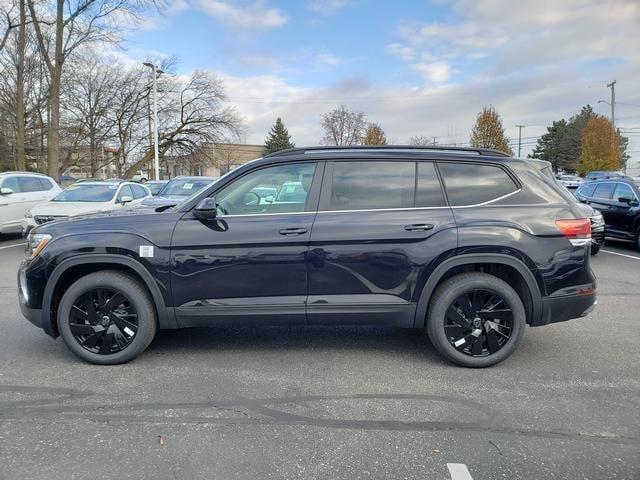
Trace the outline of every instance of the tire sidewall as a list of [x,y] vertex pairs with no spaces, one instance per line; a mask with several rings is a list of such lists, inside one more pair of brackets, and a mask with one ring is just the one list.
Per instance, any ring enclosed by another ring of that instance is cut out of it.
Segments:
[[[124,363],[136,357],[145,350],[155,334],[155,318],[153,310],[149,310],[150,302],[148,297],[144,291],[143,287],[126,275],[107,272],[99,272],[82,278],[73,284],[65,293],[58,307],[57,322],[59,332],[68,348],[77,356],[91,363],[107,365]],[[132,342],[122,351],[107,355],[103,355],[91,352],[83,348],[74,337],[69,326],[69,318],[72,306],[79,297],[96,288],[107,288],[119,291],[126,297],[138,315],[138,329]]]
[[[462,366],[478,368],[490,366],[501,362],[511,355],[518,345],[523,334],[526,323],[526,313],[520,297],[509,285],[500,279],[487,274],[462,274],[459,279],[454,277],[443,284],[441,292],[430,307],[427,322],[428,335],[435,347],[448,359]],[[461,295],[473,289],[489,290],[501,296],[513,311],[513,325],[511,337],[496,353],[483,357],[473,357],[458,351],[449,341],[445,332],[444,325],[447,310],[453,301]],[[463,281],[462,277],[467,277]]]

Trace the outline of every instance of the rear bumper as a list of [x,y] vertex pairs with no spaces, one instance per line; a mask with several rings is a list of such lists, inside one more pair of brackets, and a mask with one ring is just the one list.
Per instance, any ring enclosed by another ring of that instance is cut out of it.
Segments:
[[594,310],[597,304],[597,296],[595,292],[588,295],[571,295],[556,297],[547,297],[542,299],[542,305],[543,307],[542,316],[539,323],[532,324],[532,326],[540,326],[569,320],[586,316]]

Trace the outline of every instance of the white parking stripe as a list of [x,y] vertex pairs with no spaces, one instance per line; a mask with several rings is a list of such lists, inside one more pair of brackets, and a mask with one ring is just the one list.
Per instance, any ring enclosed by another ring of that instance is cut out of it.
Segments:
[[607,250],[601,250],[602,252],[620,256],[637,260],[640,260],[640,257],[631,255],[625,254],[620,253]]
[[465,464],[447,463],[447,467],[449,470],[450,475],[452,480],[473,480],[467,467]]
[[0,246],[0,250],[6,249],[19,246],[23,246],[26,244],[24,243],[19,243],[21,244],[16,244],[5,246]]

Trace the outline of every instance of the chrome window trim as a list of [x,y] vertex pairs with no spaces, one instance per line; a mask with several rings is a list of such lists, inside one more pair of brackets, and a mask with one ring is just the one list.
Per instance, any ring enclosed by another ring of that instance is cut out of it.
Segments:
[[495,202],[499,201],[521,192],[523,188],[518,188],[518,189],[514,191],[500,197],[484,202],[477,204],[469,205],[451,206],[451,208],[469,208],[488,205]]

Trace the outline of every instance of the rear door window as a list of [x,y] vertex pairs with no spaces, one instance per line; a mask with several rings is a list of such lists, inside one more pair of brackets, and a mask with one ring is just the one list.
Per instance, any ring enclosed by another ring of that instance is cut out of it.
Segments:
[[446,205],[441,185],[436,172],[435,165],[431,162],[418,162],[418,169],[417,186],[415,207],[437,207]]
[[146,197],[148,195],[148,191],[143,187],[139,185],[134,185],[132,186],[134,195],[133,199],[138,199]]
[[605,182],[597,185],[594,192],[593,197],[599,199],[612,199],[613,193],[615,188],[615,184],[610,182]]
[[623,197],[633,199],[637,198],[636,197],[633,191],[629,185],[622,183],[615,184],[616,185],[613,197],[614,200],[618,201],[619,198]]
[[415,179],[415,162],[377,161],[335,161],[333,165],[330,192],[327,210],[351,210],[401,208],[410,208],[414,206]]
[[503,197],[518,190],[518,186],[505,170],[497,166],[480,164],[439,162],[438,167],[442,175],[449,202],[453,206],[469,206],[483,204]]
[[18,177],[21,185],[21,190],[24,192],[34,192],[41,191],[45,190],[39,178],[35,177],[29,177],[26,176],[22,177]]

